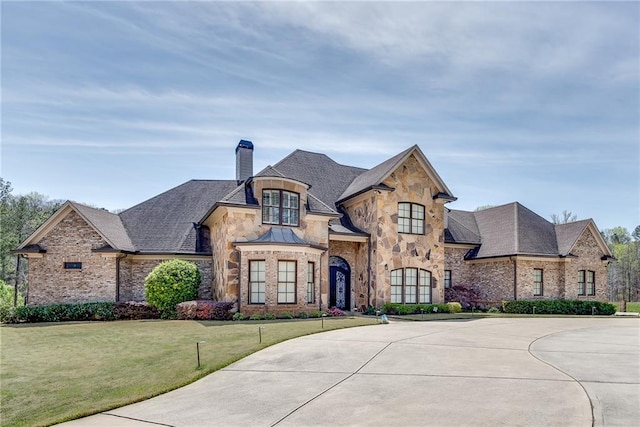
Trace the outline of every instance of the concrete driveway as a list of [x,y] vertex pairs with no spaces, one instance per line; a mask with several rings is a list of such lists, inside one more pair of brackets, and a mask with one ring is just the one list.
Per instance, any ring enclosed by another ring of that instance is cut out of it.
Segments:
[[380,425],[403,426],[483,425],[526,426],[636,426],[640,419],[640,321],[636,319],[602,318],[491,318],[463,321],[401,322],[335,331],[299,338],[265,349],[186,387],[149,400],[64,424],[68,426],[147,426],[151,425],[188,426],[371,426]]

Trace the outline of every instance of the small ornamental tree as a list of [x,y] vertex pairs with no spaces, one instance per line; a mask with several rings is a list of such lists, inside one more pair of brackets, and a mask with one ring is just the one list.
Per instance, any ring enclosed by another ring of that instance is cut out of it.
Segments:
[[201,275],[198,268],[194,263],[176,259],[163,262],[156,266],[145,279],[145,296],[148,303],[155,307],[163,313],[163,317],[173,317],[176,312],[176,305],[181,302],[193,300],[197,299],[198,293],[198,289],[201,279]]

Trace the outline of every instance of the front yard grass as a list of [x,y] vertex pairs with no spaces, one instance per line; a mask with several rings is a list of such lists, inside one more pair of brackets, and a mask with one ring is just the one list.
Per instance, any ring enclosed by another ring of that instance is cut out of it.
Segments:
[[[190,383],[254,352],[279,342],[299,336],[340,328],[376,324],[376,318],[324,318],[324,329],[321,329],[322,320],[255,322],[177,321],[133,321],[8,325],[0,326],[0,426],[27,426],[48,425],[104,411],[152,397]],[[200,345],[200,357],[201,369],[197,369],[196,344],[203,341]],[[258,329],[262,325],[262,343],[259,343]]]
[[[627,302],[626,305],[626,311],[629,312],[640,312],[640,302]],[[612,303],[616,308],[618,312],[620,307],[620,302],[612,302]]]

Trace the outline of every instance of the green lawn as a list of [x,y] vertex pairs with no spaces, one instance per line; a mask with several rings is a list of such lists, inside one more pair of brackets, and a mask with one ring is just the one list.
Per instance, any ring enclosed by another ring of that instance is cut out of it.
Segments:
[[[1,396],[0,426],[22,426],[47,425],[107,410],[157,395],[187,384],[254,352],[278,342],[308,334],[347,327],[376,324],[376,318],[325,318],[323,330],[320,319],[291,321],[254,322],[132,321],[12,325],[0,326],[0,365]],[[200,346],[201,369],[197,370],[196,341],[204,341]],[[263,326],[261,344],[259,344],[258,327]]]
[[[627,309],[626,307],[627,312],[640,312],[640,302],[627,302]],[[616,310],[619,310],[619,302],[612,302],[612,303],[616,308]]]

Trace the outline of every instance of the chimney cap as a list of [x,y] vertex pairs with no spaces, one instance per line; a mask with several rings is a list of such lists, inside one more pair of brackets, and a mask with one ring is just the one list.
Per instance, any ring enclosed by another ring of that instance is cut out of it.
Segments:
[[254,146],[252,142],[251,141],[242,139],[243,140],[240,140],[237,147],[236,148],[236,154],[239,148],[244,148],[252,150],[254,149]]

